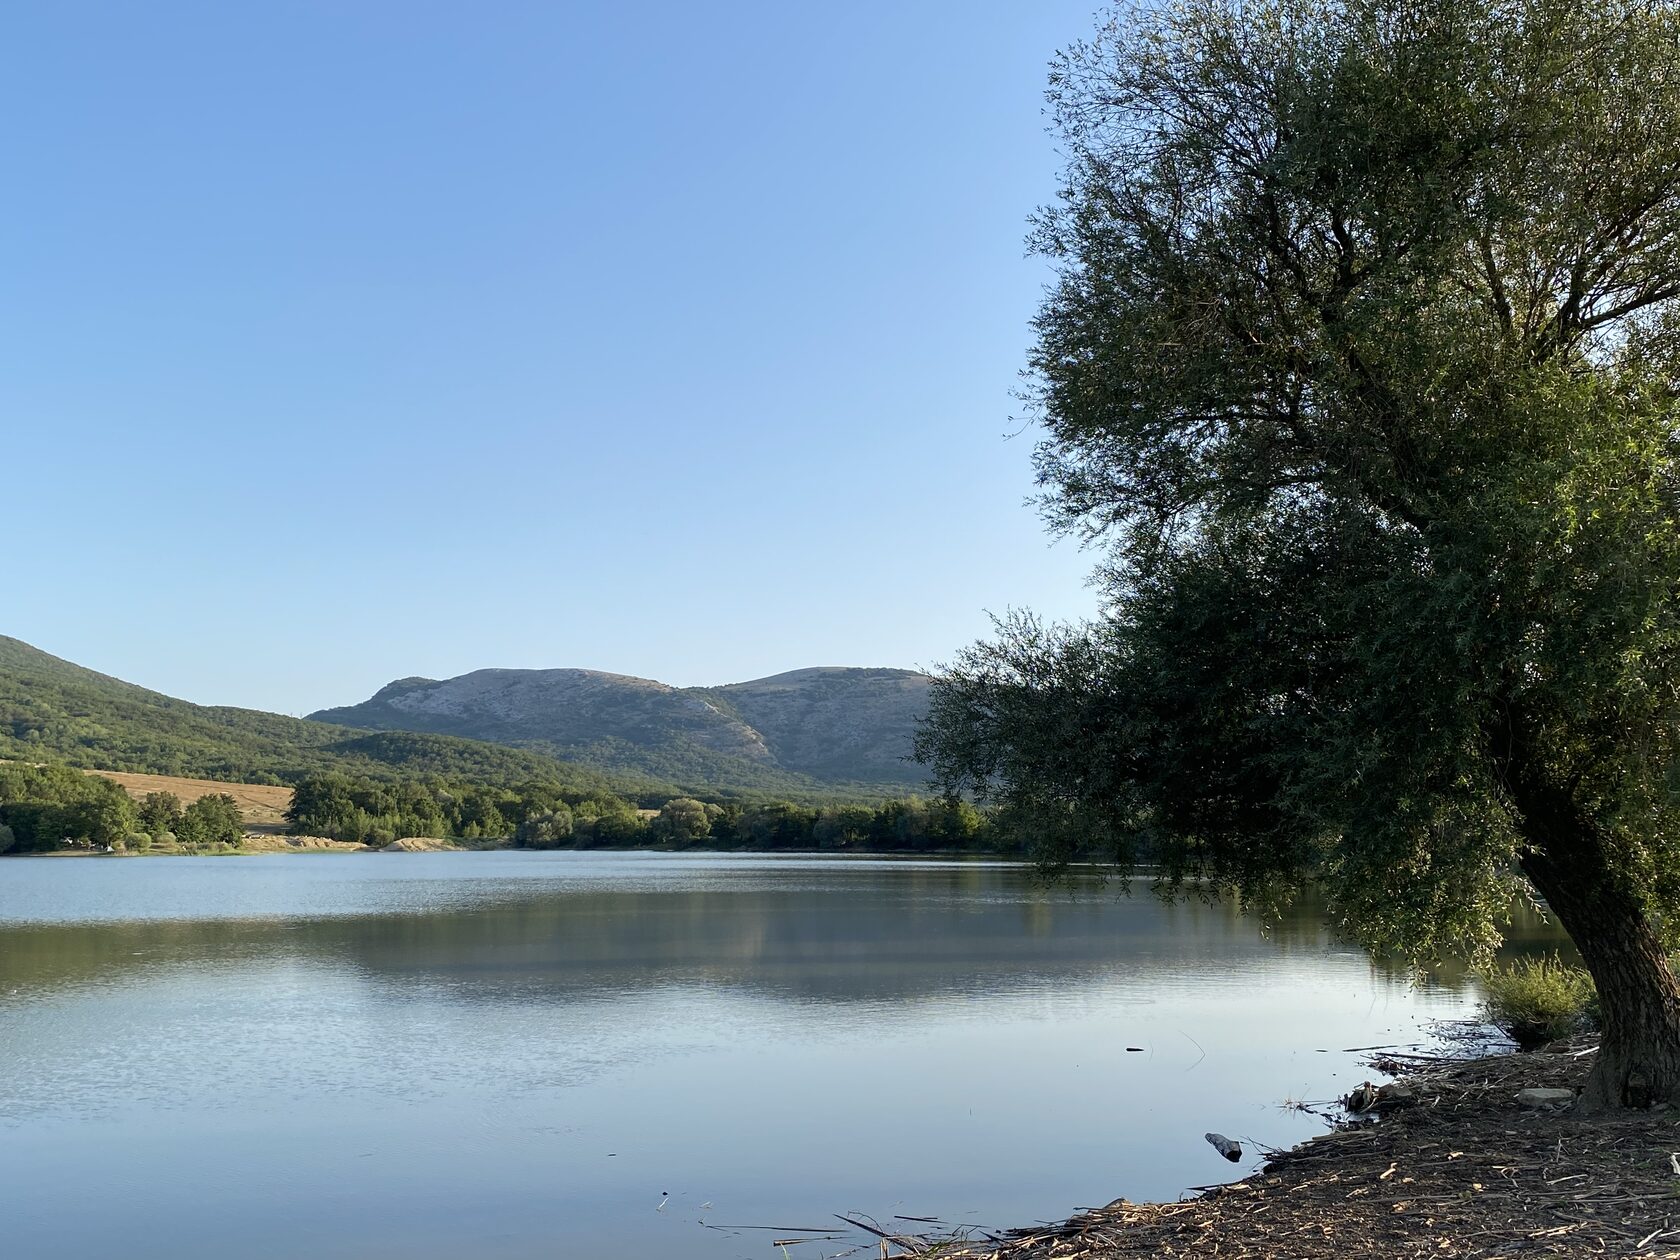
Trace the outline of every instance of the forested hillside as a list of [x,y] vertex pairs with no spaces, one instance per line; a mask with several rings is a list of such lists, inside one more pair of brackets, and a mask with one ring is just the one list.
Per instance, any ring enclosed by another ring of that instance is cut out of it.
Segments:
[[379,779],[426,776],[488,783],[546,781],[583,793],[666,799],[675,790],[647,775],[611,776],[538,753],[441,735],[403,732],[369,732],[252,710],[200,706],[150,691],[54,657],[16,639],[0,636],[0,760],[61,763],[79,767],[191,776],[238,782],[290,782],[305,774],[338,771]]

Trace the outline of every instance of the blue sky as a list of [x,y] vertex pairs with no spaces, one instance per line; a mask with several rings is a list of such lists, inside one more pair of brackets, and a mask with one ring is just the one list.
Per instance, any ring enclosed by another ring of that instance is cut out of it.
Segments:
[[693,684],[733,681],[811,664],[935,665],[987,629],[985,610],[1024,605],[1061,618],[1088,614],[1090,555],[1048,536],[1030,505],[1032,432],[1015,435],[1015,388],[1046,266],[1023,255],[1027,215],[1056,188],[1057,157],[1040,112],[1047,59],[1093,27],[1090,2],[730,3],[80,3],[8,5],[0,109],[6,177],[0,205],[0,462],[9,537],[0,633],[177,696],[295,713],[360,699],[393,677],[499,666],[585,666]]

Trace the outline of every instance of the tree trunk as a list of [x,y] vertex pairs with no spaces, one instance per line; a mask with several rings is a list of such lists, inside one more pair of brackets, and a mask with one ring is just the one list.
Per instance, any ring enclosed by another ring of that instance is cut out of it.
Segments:
[[1574,942],[1598,990],[1602,1027],[1600,1048],[1579,1104],[1587,1110],[1648,1106],[1660,1101],[1680,1103],[1680,991],[1648,912],[1648,900],[1624,856],[1568,789],[1547,772],[1518,706],[1505,705],[1502,720],[1489,731],[1491,748],[1516,811],[1527,846],[1519,865]]
[[1580,1103],[1586,1109],[1648,1106],[1659,1101],[1680,1102],[1680,989],[1629,873],[1612,862],[1602,843],[1587,829],[1570,828],[1574,835],[1558,835],[1557,824],[1564,821],[1553,814],[1538,827],[1529,815],[1531,840],[1541,841],[1522,860],[1521,867],[1572,938],[1598,989],[1602,1015],[1602,1042]]

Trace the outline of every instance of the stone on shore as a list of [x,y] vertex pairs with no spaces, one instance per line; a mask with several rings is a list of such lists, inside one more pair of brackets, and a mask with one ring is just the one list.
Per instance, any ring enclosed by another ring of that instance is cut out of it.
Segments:
[[1526,1088],[1517,1092],[1516,1099],[1521,1107],[1534,1109],[1557,1110],[1572,1106],[1576,1097],[1574,1090],[1553,1088]]

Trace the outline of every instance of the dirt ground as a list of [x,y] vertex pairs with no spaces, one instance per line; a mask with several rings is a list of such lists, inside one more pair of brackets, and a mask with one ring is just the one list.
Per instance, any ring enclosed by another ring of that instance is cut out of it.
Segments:
[[342,852],[369,852],[364,846],[354,843],[338,841],[326,837],[285,835],[274,832],[248,831],[240,848],[243,853],[281,853],[307,851]]
[[[99,770],[87,770],[119,784],[137,801],[154,792],[173,792],[185,806],[207,794],[224,793],[232,797],[240,807],[245,825],[245,838],[240,850],[249,853],[273,853],[307,851],[369,852],[364,846],[317,836],[288,835],[284,814],[291,801],[292,787],[245,784],[171,776]],[[444,851],[459,847],[450,842],[423,838],[403,838],[386,851],[415,852]]]
[[174,793],[185,806],[207,794],[224,793],[233,797],[240,807],[248,827],[264,831],[283,829],[284,812],[291,802],[292,788],[285,786],[241,784],[180,777],[97,770],[89,772],[116,782],[138,801],[153,791]]
[[1446,1063],[1380,1063],[1387,1070],[1419,1069],[1409,1079],[1417,1101],[1372,1123],[1338,1129],[1273,1157],[1257,1175],[1176,1203],[1136,1205],[1120,1200],[1062,1223],[991,1238],[882,1237],[880,1255],[949,1260],[1117,1260],[1136,1257],[1220,1257],[1224,1260],[1315,1260],[1607,1256],[1680,1257],[1680,1111],[1668,1108],[1597,1116],[1523,1108],[1516,1093],[1528,1087],[1578,1089],[1592,1062],[1591,1042],[1561,1043],[1547,1052]]

